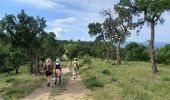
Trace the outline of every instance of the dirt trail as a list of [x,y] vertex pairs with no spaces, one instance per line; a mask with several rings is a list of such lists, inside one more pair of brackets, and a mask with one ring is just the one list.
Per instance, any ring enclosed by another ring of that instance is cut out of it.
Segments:
[[4,94],[2,93],[0,93],[0,100],[4,100],[2,98]]
[[[60,94],[53,97],[50,97],[50,92],[51,92],[53,87],[55,86],[52,83],[50,87],[47,87],[45,83],[41,88],[36,89],[33,93],[29,95],[24,99],[22,100],[88,100],[86,99],[85,98],[85,87],[82,82],[81,78],[77,78],[77,79],[70,78],[66,87],[66,90],[64,91]],[[65,74],[69,72],[71,71],[67,68],[64,68],[63,71],[64,75]]]
[[53,100],[85,100],[85,86],[83,84],[81,79],[80,78],[76,79],[71,78],[66,87],[66,91],[65,91],[61,94],[54,97],[53,96]]

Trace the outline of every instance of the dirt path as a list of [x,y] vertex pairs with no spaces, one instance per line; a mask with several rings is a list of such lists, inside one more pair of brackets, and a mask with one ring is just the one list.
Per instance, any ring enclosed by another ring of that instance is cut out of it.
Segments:
[[[41,88],[36,89],[33,93],[27,96],[24,100],[88,100],[86,99],[85,98],[85,87],[82,82],[81,78],[76,79],[70,78],[66,87],[66,90],[64,91],[59,95],[53,96],[55,97],[50,97],[50,93],[52,90],[53,86],[54,87],[53,83],[51,87],[47,87],[45,83]],[[71,71],[67,68],[64,68],[63,71],[64,75],[65,74],[69,72]]]
[[71,78],[66,87],[66,91],[65,91],[60,95],[56,95],[58,96],[53,97],[53,100],[85,100],[85,87],[82,82],[81,78],[75,79]]
[[4,100],[2,98],[4,94],[2,93],[0,93],[0,100]]

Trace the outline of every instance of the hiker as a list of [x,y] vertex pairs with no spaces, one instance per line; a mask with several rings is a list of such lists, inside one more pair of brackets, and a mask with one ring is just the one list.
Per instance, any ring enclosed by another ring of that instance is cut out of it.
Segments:
[[47,79],[47,87],[51,86],[50,85],[50,82],[52,78],[52,70],[53,66],[52,62],[50,58],[48,58],[47,57],[46,62],[44,67]]
[[78,77],[79,69],[79,64],[76,58],[74,58],[73,65],[73,69],[72,67],[73,73],[73,79],[77,78]]
[[55,84],[54,82],[55,86],[57,83],[57,79],[59,79],[59,84],[61,84],[61,79],[62,67],[59,59],[56,59],[55,70]]

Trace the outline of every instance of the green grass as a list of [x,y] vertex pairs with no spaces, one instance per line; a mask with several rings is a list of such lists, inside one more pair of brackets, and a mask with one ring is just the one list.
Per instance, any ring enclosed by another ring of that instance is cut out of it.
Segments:
[[170,66],[161,64],[160,66],[158,63],[158,68],[159,72],[156,74],[152,74],[150,64],[146,62],[125,62],[121,65],[120,66],[114,65],[115,61],[104,61],[97,59],[99,60],[93,60],[92,63],[91,67],[87,69],[83,69],[81,70],[83,81],[87,88],[91,91],[88,95],[92,96],[94,100],[104,100],[102,99],[109,100],[137,100],[168,100],[170,97]]
[[40,87],[44,79],[42,76],[30,76],[29,74],[29,70],[27,66],[21,66],[19,70],[20,73],[18,74],[13,74],[16,72],[11,72],[11,75],[9,75],[5,73],[0,74],[0,92],[4,94],[3,99],[6,100],[16,100],[20,99],[33,92],[36,88]]

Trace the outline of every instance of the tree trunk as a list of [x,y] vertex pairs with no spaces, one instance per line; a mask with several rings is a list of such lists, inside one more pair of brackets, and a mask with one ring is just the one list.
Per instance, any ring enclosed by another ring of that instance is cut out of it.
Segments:
[[34,56],[32,60],[34,61],[32,61],[33,63],[33,72],[35,75],[36,71],[36,56]]
[[154,28],[154,22],[151,22],[150,25],[151,31],[150,44],[149,43],[150,48],[151,62],[152,69],[153,73],[157,73],[158,72],[156,64],[155,56],[154,43],[154,37],[155,33]]
[[117,56],[116,51],[116,45],[114,41],[113,43],[113,48],[112,52],[114,60],[116,59],[116,54]]
[[117,61],[117,65],[121,65],[120,50],[120,40],[117,41],[116,50],[116,55]]
[[73,64],[72,63],[72,58],[71,61],[71,69],[72,67]]
[[39,66],[40,68],[39,63],[39,59],[37,58],[36,62],[37,60],[36,64],[36,72],[39,73],[40,73],[40,71]]
[[18,67],[19,67],[17,62],[16,67],[16,74],[18,74]]
[[36,73],[40,73],[39,67],[39,63],[40,59],[39,61],[39,55],[37,51],[35,61],[36,65],[35,63],[36,71]]
[[30,63],[30,75],[32,75],[33,71],[33,60],[31,56]]

